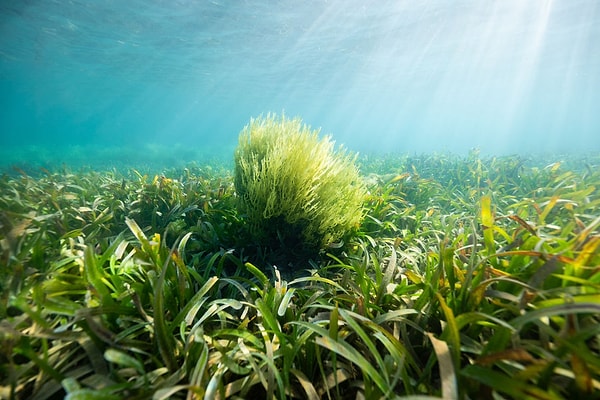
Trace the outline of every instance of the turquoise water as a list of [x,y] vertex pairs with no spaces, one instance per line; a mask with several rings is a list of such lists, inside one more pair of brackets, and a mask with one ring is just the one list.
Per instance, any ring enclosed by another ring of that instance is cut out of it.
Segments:
[[484,154],[599,152],[600,146],[600,2],[595,0],[409,1],[340,0],[328,1],[57,0],[49,1],[0,0],[0,153],[2,164],[103,163],[161,163],[168,165],[210,157],[230,159],[239,133],[251,117],[272,111],[298,117],[355,151],[415,153],[448,152],[463,154],[476,147]]

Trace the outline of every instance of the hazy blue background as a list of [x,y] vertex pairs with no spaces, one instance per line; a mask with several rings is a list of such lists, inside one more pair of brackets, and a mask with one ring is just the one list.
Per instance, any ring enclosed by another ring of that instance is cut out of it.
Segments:
[[122,157],[134,162],[147,156],[188,159],[204,153],[230,157],[239,132],[251,117],[271,111],[299,117],[353,150],[410,153],[446,152],[465,153],[475,147],[488,154],[600,151],[600,0],[447,0],[381,1],[351,0],[316,1],[136,0],[0,0],[0,144],[4,162],[40,157],[87,157],[93,150],[103,157]]

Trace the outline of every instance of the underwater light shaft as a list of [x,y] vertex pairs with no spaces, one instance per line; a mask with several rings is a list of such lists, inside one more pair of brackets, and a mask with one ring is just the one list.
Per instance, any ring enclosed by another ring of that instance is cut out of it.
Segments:
[[[412,7],[403,2],[398,3],[395,14],[380,18],[378,46],[373,46],[357,64],[348,65],[352,85],[348,87],[327,126],[347,125],[344,140],[362,137],[361,147],[409,148],[425,152],[438,145],[437,150],[461,151],[470,147],[478,147],[490,153],[502,152],[580,150],[599,149],[598,128],[600,120],[595,109],[599,99],[600,79],[595,71],[600,69],[600,49],[593,41],[600,39],[598,6],[590,3],[508,1],[504,2],[463,2],[445,6],[429,2],[423,7]],[[377,132],[382,142],[369,140],[368,132]],[[410,27],[397,23],[404,18],[412,23]],[[325,100],[314,107],[327,111]]]

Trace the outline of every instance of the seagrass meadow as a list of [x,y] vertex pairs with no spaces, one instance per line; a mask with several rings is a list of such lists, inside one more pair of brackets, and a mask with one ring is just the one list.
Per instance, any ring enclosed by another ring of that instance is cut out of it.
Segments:
[[363,156],[357,160],[367,189],[363,221],[352,236],[292,269],[265,261],[264,249],[252,246],[245,229],[245,216],[237,210],[232,167],[228,163],[159,170],[6,169],[0,178],[0,399],[222,399],[259,398],[320,399],[600,399],[600,156],[483,157],[474,151],[467,155]]

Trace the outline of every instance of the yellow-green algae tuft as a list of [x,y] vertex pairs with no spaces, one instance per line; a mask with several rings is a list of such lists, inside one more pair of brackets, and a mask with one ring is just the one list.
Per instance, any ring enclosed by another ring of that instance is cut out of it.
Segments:
[[319,137],[319,130],[313,130],[299,119],[269,114],[265,117],[253,118],[241,132],[235,154],[235,186],[239,201],[239,211],[247,217],[251,233],[257,241],[269,246],[296,247],[300,244],[306,249],[321,249],[339,240],[359,225],[363,217],[363,206],[365,191],[359,172],[355,164],[356,156],[335,145],[330,136]]

